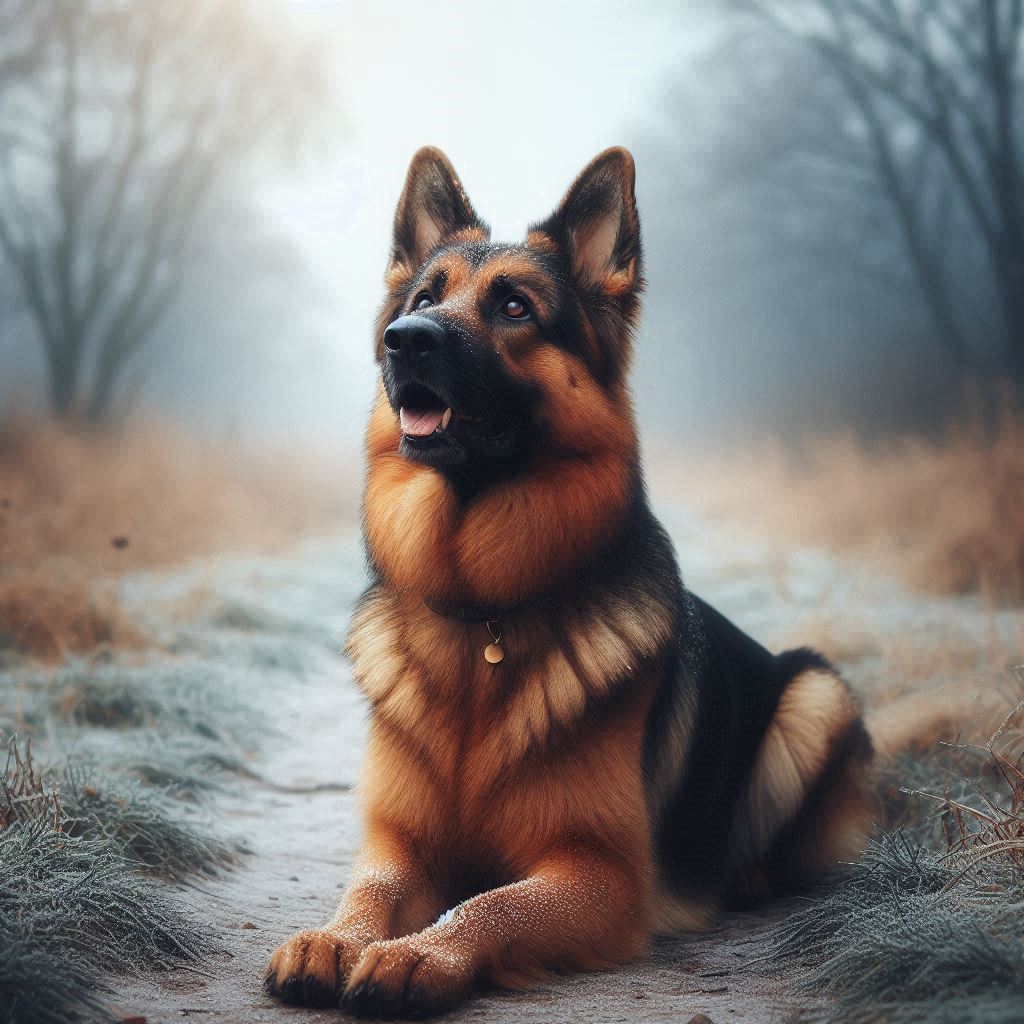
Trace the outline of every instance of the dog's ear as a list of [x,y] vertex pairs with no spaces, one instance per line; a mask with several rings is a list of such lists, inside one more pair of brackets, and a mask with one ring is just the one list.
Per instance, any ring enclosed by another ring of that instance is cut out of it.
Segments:
[[556,210],[547,220],[531,229],[549,235],[568,256],[574,275],[586,288],[595,288],[609,296],[626,296],[642,287],[640,232],[634,192],[635,172],[633,157],[625,148],[613,147],[599,154],[576,178]]
[[643,285],[640,231],[634,192],[635,171],[632,157],[627,150],[617,147],[603,151],[578,175],[552,216],[531,228],[527,241],[549,251],[552,246],[566,257],[572,278],[585,294],[585,304],[594,339],[594,350],[591,365],[598,379],[606,383],[624,379],[631,360],[632,330],[638,316]]
[[489,227],[479,219],[451,163],[441,151],[433,147],[423,147],[413,156],[395,215],[392,247],[387,278],[389,284],[402,277],[410,277],[438,244],[457,235],[486,240],[489,236]]

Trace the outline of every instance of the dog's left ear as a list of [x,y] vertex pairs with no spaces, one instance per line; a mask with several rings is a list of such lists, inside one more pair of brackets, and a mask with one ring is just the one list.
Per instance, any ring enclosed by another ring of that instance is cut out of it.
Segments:
[[483,239],[489,238],[489,228],[477,215],[452,165],[443,152],[433,147],[423,147],[413,156],[395,215],[392,246],[388,275],[389,279],[404,274],[411,277],[437,245],[460,233],[476,235]]
[[635,170],[633,158],[625,148],[613,147],[599,154],[580,174],[571,186],[556,210],[549,218],[531,229],[549,235],[568,256],[575,276],[584,287],[596,289],[608,296],[628,296],[642,288],[640,232],[634,192]]
[[383,357],[383,335],[386,328],[400,313],[407,288],[432,250],[448,240],[488,240],[491,230],[477,215],[451,163],[442,151],[433,147],[423,147],[413,156],[395,214],[392,242],[385,279],[387,294],[375,321],[375,351],[378,361]]

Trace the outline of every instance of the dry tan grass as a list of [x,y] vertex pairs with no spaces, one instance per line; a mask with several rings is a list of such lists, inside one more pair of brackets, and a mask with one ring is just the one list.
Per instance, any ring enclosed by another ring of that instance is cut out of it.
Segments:
[[126,618],[115,593],[100,583],[91,583],[84,577],[69,577],[65,574],[49,576],[42,570],[12,574],[0,581],[0,646],[7,644],[20,651],[48,660],[60,657],[68,653],[90,651],[106,647],[135,647],[142,643],[143,637]]
[[878,679],[870,695],[872,700],[883,701],[895,699],[923,687],[954,681],[965,683],[978,675],[1002,674],[1019,661],[1024,644],[1024,618],[1013,637],[999,638],[992,614],[988,628],[977,629],[952,623],[912,630],[901,627],[880,631],[878,623],[850,612],[836,610],[801,618],[774,643],[779,649],[809,644],[846,669],[854,669],[870,659],[873,664],[870,674]]
[[772,638],[774,647],[781,649],[803,646],[810,646],[821,652],[834,662],[846,666],[857,665],[870,658],[878,658],[891,653],[883,640],[865,623],[853,619],[847,614],[825,611],[810,618],[801,618],[778,639]]
[[969,806],[947,795],[941,800],[944,810],[943,821],[947,846],[947,860],[960,871],[957,878],[946,884],[946,890],[987,860],[1003,857],[1012,863],[1017,873],[1024,872],[1024,750],[1021,746],[1021,720],[1024,704],[1023,699],[1010,712],[986,745],[990,772],[1000,778],[1003,784],[999,802],[986,797],[983,807]]
[[805,644],[815,647],[840,666],[861,697],[871,733],[880,752],[891,754],[925,750],[942,741],[984,742],[1024,693],[1020,677],[1014,673],[1024,641],[1024,620],[1017,635],[1000,637],[995,629],[971,629],[950,623],[909,631],[904,628],[885,629],[849,613],[827,612],[799,620],[775,645],[781,649]]
[[58,832],[61,828],[61,807],[58,789],[44,780],[42,773],[35,766],[33,761],[31,740],[26,741],[23,753],[14,736],[8,741],[5,767],[0,776],[0,831],[16,823],[29,822],[45,819]]
[[309,536],[353,524],[357,510],[359,485],[354,455],[340,456],[335,465],[302,452],[246,452],[236,445],[204,442],[155,423],[115,432],[75,432],[54,424],[20,420],[0,427],[0,640],[44,659],[101,645],[133,643],[139,638],[119,609],[111,581],[127,572],[177,565],[187,560],[243,551],[276,552]]
[[675,495],[706,514],[788,543],[825,547],[842,555],[869,559],[899,574],[916,587],[942,594],[979,591],[999,601],[1024,599],[1024,417],[1007,412],[996,429],[952,426],[940,441],[908,437],[870,444],[848,435],[814,440],[792,448],[769,440],[724,455],[657,458],[657,468],[672,480]]

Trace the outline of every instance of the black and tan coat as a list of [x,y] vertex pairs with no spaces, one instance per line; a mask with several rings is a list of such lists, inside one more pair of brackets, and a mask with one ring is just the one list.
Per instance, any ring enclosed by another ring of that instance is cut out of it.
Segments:
[[[370,1015],[425,1014],[452,1006],[480,983],[523,986],[547,972],[601,968],[641,954],[652,934],[704,927],[720,909],[805,881],[833,861],[855,855],[869,820],[862,779],[872,751],[855,700],[827,661],[808,649],[772,655],[682,586],[673,551],[645,496],[627,377],[642,280],[632,158],[622,148],[605,151],[583,171],[553,215],[531,229],[523,245],[493,245],[446,157],[428,148],[414,157],[397,212],[386,299],[375,332],[382,379],[368,428],[364,531],[373,580],[356,609],[348,642],[354,672],[372,710],[361,788],[365,833],[363,853],[339,911],[325,928],[299,933],[274,953],[267,974],[268,989],[292,1002],[335,1004]],[[484,659],[487,645],[500,646],[501,662]]]

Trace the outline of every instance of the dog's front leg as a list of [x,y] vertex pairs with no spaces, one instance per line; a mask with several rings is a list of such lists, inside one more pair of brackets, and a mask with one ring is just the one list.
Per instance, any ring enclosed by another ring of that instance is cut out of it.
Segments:
[[307,1005],[337,1005],[350,972],[364,950],[372,943],[417,931],[436,919],[443,908],[441,898],[406,843],[396,836],[375,836],[366,844],[353,878],[334,917],[323,928],[300,931],[275,951],[265,972],[265,985],[269,992],[289,1002]]
[[620,963],[640,953],[646,942],[645,909],[647,901],[643,880],[599,851],[574,847],[546,856],[525,879],[467,900],[437,924],[417,934],[369,945],[363,952],[350,977],[341,1005],[350,1011],[371,1016],[421,1016],[443,1011],[464,998],[476,980],[512,987],[523,985],[551,970],[594,969]]

